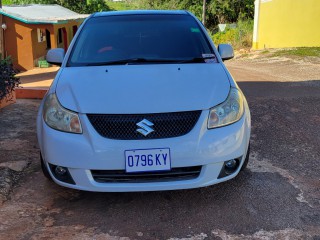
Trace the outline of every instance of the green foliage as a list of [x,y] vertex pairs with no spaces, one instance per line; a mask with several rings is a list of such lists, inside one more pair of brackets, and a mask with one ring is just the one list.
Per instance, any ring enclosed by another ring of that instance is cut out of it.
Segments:
[[11,100],[9,97],[11,92],[17,87],[19,86],[20,82],[19,78],[15,77],[17,71],[13,70],[13,66],[10,58],[7,58],[3,60],[0,60],[0,100],[6,99],[7,101]]
[[192,12],[194,14],[200,19],[201,19],[202,11],[202,5],[203,1],[201,0],[135,0],[137,1],[137,5],[139,9],[162,9],[167,10],[165,9],[172,10],[188,10]]
[[219,32],[213,35],[213,40],[216,45],[223,43],[228,43],[234,45],[234,43],[236,39],[236,34],[237,30],[236,29],[232,29],[226,28],[224,32]]
[[244,21],[240,20],[237,24],[237,28],[228,28],[223,32],[219,32],[213,35],[213,40],[216,45],[220,44],[221,43],[228,43],[232,45],[235,49],[244,48],[248,48],[252,46],[253,23],[253,20],[246,20]]
[[57,4],[67,8],[78,13],[85,14],[90,14],[96,12],[102,11],[106,11],[110,10],[110,9],[104,0],[12,0],[13,5],[14,4]]
[[110,0],[106,2],[110,9],[110,10],[114,11],[131,10],[136,8],[136,5],[133,3],[126,1],[119,1],[115,2]]
[[213,1],[208,1],[208,8],[207,10],[211,17],[215,23],[231,23],[236,22],[240,20],[251,19],[253,19],[254,15],[254,0],[211,0]]
[[8,5],[12,4],[12,0],[3,0],[2,3],[2,5]]
[[[231,23],[239,21],[237,20],[253,19],[254,13],[254,0],[207,0],[206,21],[206,26],[210,28],[215,26],[220,23]],[[191,12],[197,16],[202,21],[202,8],[203,0],[136,0],[138,8],[143,9],[182,9],[187,10]]]

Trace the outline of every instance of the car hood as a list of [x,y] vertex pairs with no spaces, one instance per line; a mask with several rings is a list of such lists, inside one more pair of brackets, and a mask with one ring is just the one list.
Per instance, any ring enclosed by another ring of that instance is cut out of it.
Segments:
[[200,110],[208,109],[224,101],[227,97],[230,89],[230,85],[228,77],[222,64],[217,63],[213,64],[165,64],[106,66],[82,67],[67,67],[62,70],[57,83],[56,93],[61,105],[68,109],[82,113],[129,114],[169,112]]

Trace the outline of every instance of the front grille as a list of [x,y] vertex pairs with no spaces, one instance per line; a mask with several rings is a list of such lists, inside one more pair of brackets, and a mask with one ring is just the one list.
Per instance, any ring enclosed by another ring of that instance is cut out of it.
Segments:
[[101,183],[135,183],[158,182],[177,181],[194,179],[198,177],[201,171],[201,166],[196,166],[194,167],[173,168],[169,171],[157,172],[127,173],[123,170],[91,170],[92,175],[95,181]]
[[[87,114],[89,120],[94,128],[101,136],[112,139],[127,140],[150,139],[170,138],[185,135],[191,131],[200,117],[201,111],[190,111],[186,112],[163,113],[147,114],[124,114],[126,115],[119,114]],[[136,131],[139,127],[135,125],[144,119],[145,119],[155,124],[151,127],[155,130],[146,136]]]

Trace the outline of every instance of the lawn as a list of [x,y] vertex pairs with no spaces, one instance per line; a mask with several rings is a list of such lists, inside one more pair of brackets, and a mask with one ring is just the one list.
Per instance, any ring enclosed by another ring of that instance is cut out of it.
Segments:
[[299,48],[285,49],[279,50],[273,53],[272,55],[273,57],[288,56],[292,56],[305,57],[309,56],[314,57],[320,57],[320,47],[297,47]]

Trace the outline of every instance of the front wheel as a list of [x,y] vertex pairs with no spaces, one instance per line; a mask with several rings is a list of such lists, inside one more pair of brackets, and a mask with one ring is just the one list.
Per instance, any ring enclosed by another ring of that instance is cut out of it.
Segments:
[[52,179],[48,170],[46,166],[42,157],[41,153],[40,152],[40,157],[41,167],[43,174],[46,178],[52,181]]
[[250,142],[248,148],[247,152],[246,157],[240,171],[243,171],[247,166],[249,161],[250,149]]

